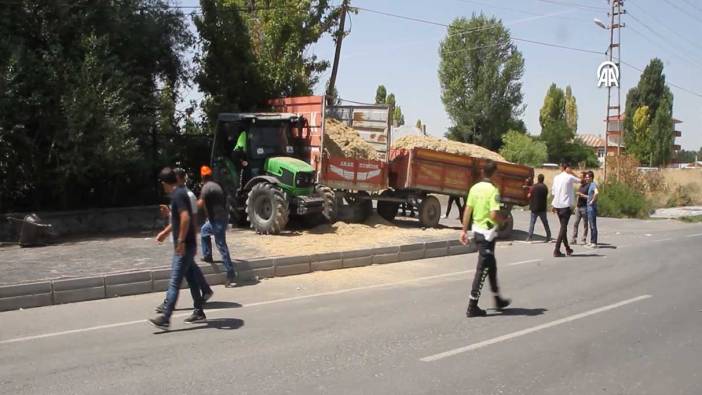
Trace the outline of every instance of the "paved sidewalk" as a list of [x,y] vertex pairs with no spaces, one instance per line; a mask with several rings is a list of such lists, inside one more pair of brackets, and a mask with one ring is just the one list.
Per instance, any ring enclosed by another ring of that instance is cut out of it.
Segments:
[[[57,244],[42,247],[22,248],[15,246],[0,247],[0,269],[3,273],[0,279],[0,285],[6,285],[67,278],[84,277],[169,267],[172,253],[172,244],[168,241],[159,244],[155,239],[157,232],[143,231],[129,234],[76,238]],[[232,259],[245,260],[275,257],[266,250],[265,243],[260,243],[261,237],[248,229],[229,229],[227,239]],[[374,241],[371,245],[359,245],[350,249],[357,249],[395,246],[400,244],[439,241],[447,240],[447,236],[433,235],[429,232],[409,239],[405,238],[400,242],[393,239],[383,239]],[[285,235],[285,242],[295,245],[294,238],[306,236],[293,232]],[[293,247],[286,256],[305,255],[310,253]],[[411,220],[403,221],[403,228],[415,226]],[[215,248],[214,260],[221,259]],[[456,220],[453,226],[459,226]]]
[[[137,232],[132,234],[76,239],[59,244],[42,247],[20,248],[16,246],[0,247],[0,285],[6,285],[67,278],[84,277],[168,267],[172,253],[170,242],[160,244],[155,241],[156,232]],[[230,229],[227,238],[231,254],[233,259],[244,260],[275,257],[266,251],[265,243],[256,242],[262,237],[247,229]],[[632,221],[607,218],[599,218],[598,223],[600,230],[600,241],[606,242],[607,235],[624,234],[640,231],[642,224],[655,223],[655,226],[644,226],[654,232],[670,230],[680,226],[680,221],[667,220]],[[353,249],[386,247],[409,243],[444,241],[448,238],[453,240],[453,232],[443,232],[439,235],[434,235],[430,232],[418,232],[418,236],[400,241],[391,238],[375,240],[372,245],[361,245]],[[529,212],[516,209],[513,213],[515,221],[513,240],[518,242],[526,237],[529,219]],[[455,238],[458,238],[460,223],[455,217],[455,209],[450,218],[441,220],[441,224],[449,229],[455,230]],[[401,228],[418,226],[415,219],[403,218],[399,222]],[[558,229],[558,222],[554,214],[549,214],[549,220],[554,236]],[[309,253],[292,247],[288,256],[305,255]],[[543,235],[543,230],[538,222],[535,235]],[[287,238],[306,237],[292,232]],[[219,254],[215,252],[215,260],[219,259]]]

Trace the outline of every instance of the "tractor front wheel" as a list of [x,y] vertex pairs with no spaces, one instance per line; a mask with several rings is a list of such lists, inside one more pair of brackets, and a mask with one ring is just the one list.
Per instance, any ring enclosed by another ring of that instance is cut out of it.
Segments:
[[324,199],[322,215],[326,221],[330,223],[334,223],[337,219],[337,201],[334,192],[331,188],[325,186],[319,185],[315,187],[315,194],[320,197]]
[[246,210],[251,227],[259,234],[278,234],[286,227],[289,217],[289,205],[284,193],[279,187],[267,182],[262,182],[255,185],[248,194]]

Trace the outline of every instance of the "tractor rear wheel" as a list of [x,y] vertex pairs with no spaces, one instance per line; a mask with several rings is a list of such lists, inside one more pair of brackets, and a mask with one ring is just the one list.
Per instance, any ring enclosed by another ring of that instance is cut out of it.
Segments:
[[429,195],[422,199],[419,209],[418,217],[421,224],[425,227],[436,227],[439,223],[440,218],[441,214],[441,204],[439,200],[434,196]]
[[289,205],[282,190],[273,184],[266,182],[262,182],[255,185],[248,194],[246,210],[251,227],[259,234],[278,234],[286,227],[289,217]]
[[389,198],[394,197],[393,191],[389,190],[385,190],[380,194],[380,198],[377,203],[377,211],[379,215],[383,218],[388,221],[393,221],[397,215],[399,207],[399,203],[394,201],[385,201],[381,199],[385,198]]

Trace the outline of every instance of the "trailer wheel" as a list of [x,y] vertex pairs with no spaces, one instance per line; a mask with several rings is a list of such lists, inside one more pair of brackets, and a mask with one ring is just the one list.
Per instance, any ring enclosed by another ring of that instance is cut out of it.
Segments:
[[355,194],[347,196],[346,199],[350,206],[352,212],[351,217],[351,223],[361,223],[365,221],[372,213],[372,201],[370,195],[364,191],[360,191]]
[[510,238],[513,230],[514,224],[513,215],[512,217],[511,211],[504,211],[504,210],[500,213],[505,217],[505,221],[499,226],[498,231],[497,237],[500,239],[506,239]]
[[271,183],[266,182],[262,182],[255,185],[249,193],[247,200],[247,205],[246,210],[251,227],[259,234],[278,234],[286,227],[289,217],[289,206],[283,191]]
[[436,227],[439,223],[440,218],[441,214],[441,205],[438,199],[434,196],[431,195],[426,197],[421,201],[419,209],[419,220],[421,224],[425,227]]
[[393,191],[389,190],[384,190],[380,195],[380,199],[377,203],[377,211],[379,215],[383,218],[388,221],[393,221],[397,214],[399,207],[399,203],[392,201],[383,201],[382,198],[387,198],[394,197]]

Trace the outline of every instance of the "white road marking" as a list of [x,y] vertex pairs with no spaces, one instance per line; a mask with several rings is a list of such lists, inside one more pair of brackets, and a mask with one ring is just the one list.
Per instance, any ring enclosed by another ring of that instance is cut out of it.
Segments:
[[[411,279],[388,283],[370,285],[339,290],[279,299],[250,303],[235,308],[241,308],[261,306],[289,302],[326,296],[338,295],[358,291],[386,287],[390,287],[415,282],[456,276],[470,274],[475,272],[475,270],[465,270]],[[137,324],[146,323],[146,320],[137,320],[70,330],[4,340],[0,340],[0,345],[41,339],[72,334],[81,333],[132,325]],[[222,308],[220,309],[207,309],[207,314],[236,309],[234,308]],[[175,314],[171,318],[189,317],[190,313],[181,313]],[[527,263],[526,262],[516,262],[518,263]]]
[[541,259],[534,259],[530,260],[527,260],[513,263],[506,265],[509,266],[515,266],[523,264],[539,262],[543,260]]
[[690,238],[702,236],[702,233],[698,233],[698,234],[687,235],[686,237]]
[[651,241],[653,242],[657,242],[670,241],[674,239],[671,238],[666,238],[662,239],[658,239]]
[[463,353],[478,349],[501,342],[513,339],[519,337],[566,323],[581,319],[589,316],[607,311],[646,299],[651,298],[653,295],[642,295],[637,297],[575,315],[567,317],[547,323],[483,341],[437,354],[421,358],[420,361],[427,362],[432,362]]

